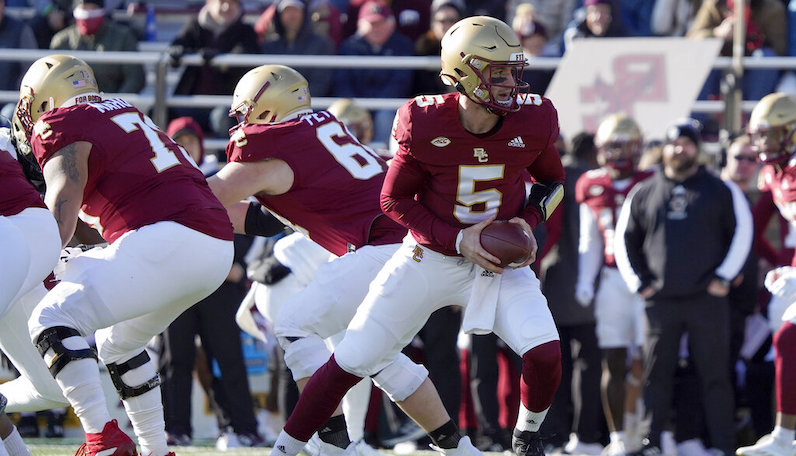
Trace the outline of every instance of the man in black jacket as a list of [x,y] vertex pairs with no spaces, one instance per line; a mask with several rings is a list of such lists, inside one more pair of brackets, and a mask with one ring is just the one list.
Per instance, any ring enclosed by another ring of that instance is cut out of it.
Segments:
[[729,372],[729,307],[727,296],[731,282],[741,270],[748,255],[752,240],[752,221],[748,203],[737,185],[723,181],[698,164],[699,126],[695,121],[684,120],[667,129],[663,157],[663,168],[632,191],[623,206],[616,228],[616,263],[627,285],[645,299],[648,330],[645,341],[647,381],[644,390],[644,399],[651,421],[648,438],[639,454],[660,454],[660,436],[671,410],[673,379],[677,364],[682,334],[688,333],[690,354],[700,375],[707,428],[711,445],[726,455],[732,454],[735,447],[733,425],[733,395]]

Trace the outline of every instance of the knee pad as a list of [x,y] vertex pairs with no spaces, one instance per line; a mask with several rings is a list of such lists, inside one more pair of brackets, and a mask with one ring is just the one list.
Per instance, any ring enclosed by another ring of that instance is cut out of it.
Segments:
[[291,338],[280,337],[279,341],[285,352],[284,359],[286,364],[292,373],[294,380],[311,377],[322,365],[326,363],[331,355],[331,353],[321,339],[316,336],[307,336],[309,337]]
[[135,386],[130,386],[124,383],[121,377],[128,372],[145,365],[151,360],[148,354],[145,350],[127,361],[120,363],[112,363],[106,364],[112,382],[122,400],[132,397],[139,396],[161,385],[160,377],[156,375],[142,384]]
[[48,367],[52,376],[55,377],[69,362],[78,360],[91,358],[96,361],[98,360],[96,352],[90,348],[74,350],[66,348],[63,344],[62,340],[72,337],[82,337],[80,333],[75,329],[63,326],[55,326],[44,330],[39,334],[34,343],[43,359],[48,351],[52,350],[54,355],[53,359],[48,363]]
[[423,366],[413,362],[406,356],[401,354],[392,363],[373,376],[374,383],[388,395],[393,402],[401,402],[414,393],[428,376],[428,370]]

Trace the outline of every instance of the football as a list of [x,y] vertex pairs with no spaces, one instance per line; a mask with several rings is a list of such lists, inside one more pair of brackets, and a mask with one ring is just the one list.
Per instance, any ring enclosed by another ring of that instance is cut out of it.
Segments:
[[493,255],[500,259],[500,266],[504,268],[512,264],[521,264],[528,258],[531,252],[531,240],[520,225],[503,221],[494,221],[482,230],[480,236],[480,241],[483,248]]

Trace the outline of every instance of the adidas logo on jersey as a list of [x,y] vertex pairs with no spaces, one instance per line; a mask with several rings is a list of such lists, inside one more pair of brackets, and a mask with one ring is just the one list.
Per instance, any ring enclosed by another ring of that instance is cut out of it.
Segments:
[[508,146],[512,147],[525,148],[525,144],[520,136],[517,136],[510,141],[508,142]]

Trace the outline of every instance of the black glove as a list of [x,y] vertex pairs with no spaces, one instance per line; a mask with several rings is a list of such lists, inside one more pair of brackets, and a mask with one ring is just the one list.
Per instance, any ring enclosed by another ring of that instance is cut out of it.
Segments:
[[169,57],[169,62],[172,67],[176,68],[180,66],[182,56],[184,55],[185,51],[184,47],[181,45],[172,45],[167,48],[167,53]]
[[212,59],[217,56],[221,52],[215,48],[206,47],[199,49],[198,53],[203,60],[205,64],[209,64]]

